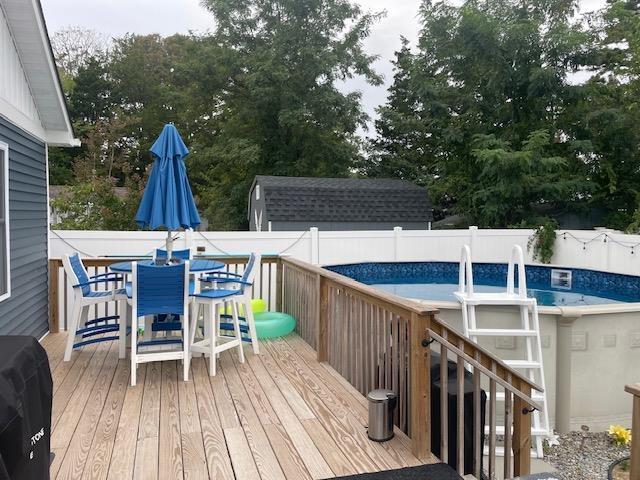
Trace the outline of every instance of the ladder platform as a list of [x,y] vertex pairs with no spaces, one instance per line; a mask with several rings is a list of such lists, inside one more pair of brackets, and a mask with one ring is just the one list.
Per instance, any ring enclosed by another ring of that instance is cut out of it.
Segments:
[[494,305],[497,306],[533,306],[536,302],[535,298],[522,297],[517,294],[512,294],[504,292],[500,293],[475,293],[468,295],[463,292],[455,292],[455,296],[461,301],[463,301],[468,305],[479,306],[477,305],[488,306]]
[[537,337],[537,332],[534,330],[510,329],[495,329],[491,328],[483,329],[479,329],[469,329],[468,332],[469,336],[479,336],[477,337],[486,336],[519,337]]

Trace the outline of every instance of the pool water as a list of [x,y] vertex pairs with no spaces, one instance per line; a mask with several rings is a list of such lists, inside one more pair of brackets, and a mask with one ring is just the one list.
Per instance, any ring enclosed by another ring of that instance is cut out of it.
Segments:
[[[326,268],[382,290],[407,298],[426,300],[458,302],[453,293],[458,290],[458,276],[459,264],[452,262],[396,262],[394,263],[366,263],[330,266]],[[559,268],[537,265],[526,266],[528,294],[537,299],[539,305],[548,306],[582,306],[621,303],[640,302],[640,277],[592,270],[564,268],[562,270],[571,272],[571,283],[569,287],[556,287],[552,280],[552,272]],[[506,289],[507,265],[494,263],[474,263],[474,289],[478,292],[500,292]]]
[[[458,289],[458,284],[444,283],[401,283],[397,284],[385,283],[372,285],[387,292],[408,298],[426,300],[459,302],[453,293]],[[574,292],[548,290],[532,288],[527,288],[528,296],[536,298],[539,305],[548,306],[582,306],[615,303],[623,303],[619,300]],[[481,293],[503,292],[506,286],[474,285],[474,291]]]

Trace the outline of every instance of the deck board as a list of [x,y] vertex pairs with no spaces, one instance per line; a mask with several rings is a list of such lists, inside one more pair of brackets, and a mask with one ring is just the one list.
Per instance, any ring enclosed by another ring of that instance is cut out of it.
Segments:
[[138,386],[128,387],[130,362],[118,359],[117,345],[108,343],[88,346],[74,353],[70,362],[62,362],[65,333],[49,334],[42,343],[48,352],[54,379],[54,426],[52,434],[52,448],[56,455],[51,471],[53,479],[193,479],[248,480],[319,479],[418,464],[411,452],[409,440],[400,431],[393,441],[380,444],[368,440],[366,433],[366,400],[330,367],[315,360],[315,352],[295,334],[282,340],[262,342],[259,357],[246,347],[246,363],[240,363],[234,350],[220,355],[218,376],[209,378],[206,359],[197,356],[191,363],[190,382],[182,382],[180,362],[169,361],[138,366]]

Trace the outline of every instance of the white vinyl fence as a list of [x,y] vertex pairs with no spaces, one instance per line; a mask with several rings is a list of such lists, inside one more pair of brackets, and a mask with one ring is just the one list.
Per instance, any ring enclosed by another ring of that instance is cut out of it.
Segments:
[[[243,255],[253,251],[269,254],[289,255],[307,262],[324,265],[372,261],[458,261],[462,245],[470,244],[474,262],[506,262],[513,244],[519,244],[527,253],[527,245],[533,232],[529,229],[478,229],[474,227],[460,230],[420,230],[408,231],[397,228],[387,231],[319,231],[315,228],[305,232],[179,232],[173,248],[180,248],[189,245],[208,255]],[[560,230],[557,234],[553,264],[571,267],[586,268],[635,275],[640,274],[640,236],[623,234],[607,230],[573,231]],[[60,258],[61,254],[79,251],[83,257],[127,256],[150,255],[154,249],[164,247],[166,233],[151,231],[66,231],[56,230],[50,232],[50,258]],[[528,252],[526,261],[534,262]]]

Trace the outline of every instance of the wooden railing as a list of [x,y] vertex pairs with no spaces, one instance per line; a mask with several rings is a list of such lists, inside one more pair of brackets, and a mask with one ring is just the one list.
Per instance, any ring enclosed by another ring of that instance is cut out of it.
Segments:
[[[282,258],[283,286],[282,309],[298,318],[297,333],[316,349],[318,360],[327,362],[364,395],[374,388],[388,388],[398,395],[398,407],[395,413],[395,424],[411,437],[413,453],[425,460],[433,450],[439,452],[448,461],[447,388],[444,381],[440,393],[440,425],[431,425],[431,354],[436,351],[434,342],[439,342],[441,358],[453,359],[456,365],[458,388],[469,373],[473,376],[474,413],[473,470],[479,480],[482,463],[481,439],[484,434],[481,424],[480,405],[483,385],[488,384],[489,394],[488,470],[491,478],[496,474],[497,416],[496,402],[497,390],[501,389],[505,396],[504,433],[504,470],[506,474],[523,475],[529,473],[531,441],[531,409],[540,407],[531,398],[531,390],[542,391],[539,387],[467,338],[438,319],[436,309],[381,291],[325,269],[291,258]],[[454,464],[460,473],[470,473],[463,463],[465,451],[464,421],[458,421]],[[459,394],[455,418],[464,419],[464,396]],[[431,445],[432,432],[441,439],[439,448]],[[448,362],[441,362],[441,372],[447,377]]]
[[632,385],[627,385],[624,390],[633,396],[632,425],[631,431],[632,435],[630,458],[630,480],[640,480],[640,384],[636,384]]
[[[67,315],[71,313],[72,286],[66,276],[61,259],[52,257],[49,261],[49,306],[50,332],[57,332],[65,328]],[[281,265],[278,256],[262,256],[261,265],[261,270],[253,289],[253,298],[261,298],[265,300],[268,309],[277,311],[280,307],[282,290],[281,286],[282,276]],[[139,260],[146,257],[114,258],[83,258],[82,260],[90,276],[109,272],[109,265],[117,262]],[[247,256],[196,256],[196,258],[218,260],[225,263],[227,271],[241,274],[248,260]],[[97,317],[118,314],[118,306],[116,301],[109,305],[95,305],[93,315]],[[113,283],[96,288],[114,288]],[[115,287],[121,287],[120,283],[116,283]]]

